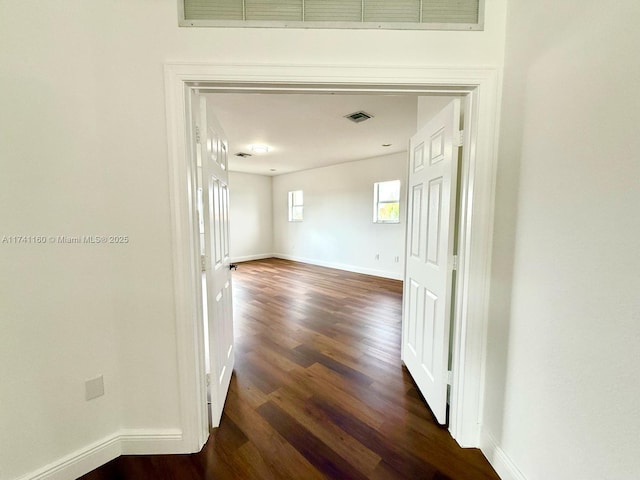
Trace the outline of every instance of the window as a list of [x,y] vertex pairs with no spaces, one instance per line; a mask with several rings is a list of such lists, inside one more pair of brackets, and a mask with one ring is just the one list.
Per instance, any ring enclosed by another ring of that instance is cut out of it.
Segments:
[[400,209],[400,180],[394,180],[392,181],[378,182],[374,184],[374,213],[373,221],[376,223],[399,223],[400,219],[399,211]]
[[304,191],[300,190],[288,192],[288,219],[290,222],[303,221],[303,192]]
[[267,27],[290,28],[409,29],[461,30],[483,30],[483,22],[484,0],[272,0],[178,0],[179,10],[179,25],[185,27]]

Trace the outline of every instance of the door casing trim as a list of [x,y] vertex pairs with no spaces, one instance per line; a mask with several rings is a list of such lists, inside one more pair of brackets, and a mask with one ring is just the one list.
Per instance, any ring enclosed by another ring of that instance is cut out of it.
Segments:
[[199,288],[200,262],[197,233],[197,215],[195,199],[196,170],[192,145],[190,90],[194,89],[230,93],[310,93],[335,92],[381,94],[464,94],[465,120],[461,196],[458,278],[456,293],[452,356],[453,375],[451,389],[449,431],[462,447],[479,447],[482,421],[488,313],[497,155],[497,138],[499,118],[500,84],[499,68],[490,67],[370,66],[253,64],[166,63],[164,69],[170,191],[178,382],[182,436],[182,453],[199,452],[209,436],[208,430],[201,292]]

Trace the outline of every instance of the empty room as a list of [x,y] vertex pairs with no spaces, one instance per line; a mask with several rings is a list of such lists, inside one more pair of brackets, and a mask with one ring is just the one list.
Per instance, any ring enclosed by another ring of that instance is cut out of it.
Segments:
[[545,480],[634,480],[640,477],[639,435],[640,239],[640,135],[639,3],[635,0],[603,1],[441,0],[1,0],[0,9],[0,480],[215,478],[387,478]]
[[[408,164],[413,164],[417,173],[424,170],[425,140],[413,136],[441,112],[461,105],[455,96],[308,94],[211,94],[200,88],[192,103],[199,188],[200,234],[205,280],[216,287],[203,290],[205,308],[205,366],[209,379],[209,416],[216,431],[204,451],[214,451],[218,461],[208,467],[221,476],[242,478],[249,476],[288,478],[322,475],[355,478],[383,475],[405,478],[425,471],[460,478],[469,474],[493,478],[491,469],[477,452],[460,450],[446,429],[448,351],[442,349],[423,354],[447,357],[436,374],[442,382],[442,411],[436,420],[401,361],[402,295],[407,227],[416,232],[409,246],[415,257],[420,255],[413,243],[424,241],[434,226],[406,220]],[[438,133],[430,145],[434,164],[447,161],[455,168],[462,155],[450,132],[440,142],[441,122],[430,129]],[[436,182],[439,204],[452,197],[454,207],[434,214],[442,231],[455,215],[455,179],[440,192],[441,183]],[[407,447],[420,439],[440,443],[446,452],[438,459]],[[222,440],[231,430],[242,436],[237,451],[230,451]],[[230,342],[220,324],[232,301],[235,309],[226,330],[236,330]],[[463,114],[457,110],[446,128],[458,134]],[[439,245],[445,265],[453,234]],[[409,403],[396,411],[394,421],[382,421],[399,404]],[[264,437],[278,438],[278,450],[263,442]],[[416,197],[414,211],[430,200],[427,191],[424,199]],[[212,200],[207,199],[206,185],[212,185]],[[442,460],[449,455],[461,459],[454,463]],[[438,404],[440,392],[432,392],[426,389]],[[218,152],[210,151],[210,143],[221,145]],[[217,213],[225,209],[228,188],[229,213]],[[404,336],[418,333],[408,325]],[[121,461],[105,468],[125,468]],[[380,440],[398,434],[394,443]],[[409,156],[410,140],[416,155]],[[228,182],[220,181],[228,169]],[[208,168],[206,158],[216,158]],[[407,311],[416,308],[407,300]],[[449,338],[440,339],[448,347]]]

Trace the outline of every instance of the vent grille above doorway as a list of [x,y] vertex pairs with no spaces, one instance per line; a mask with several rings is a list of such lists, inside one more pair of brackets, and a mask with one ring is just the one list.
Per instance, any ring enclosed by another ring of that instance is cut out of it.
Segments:
[[292,28],[340,28],[407,29],[478,30],[483,30],[483,20],[484,0],[178,0],[180,9],[179,25],[183,26],[196,27],[269,27]]

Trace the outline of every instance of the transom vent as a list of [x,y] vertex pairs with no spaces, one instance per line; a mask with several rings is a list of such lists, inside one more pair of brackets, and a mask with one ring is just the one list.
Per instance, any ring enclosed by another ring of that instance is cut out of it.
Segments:
[[187,27],[203,27],[207,26],[230,27],[318,28],[382,29],[483,30],[482,14],[486,0],[179,0],[180,25]]

